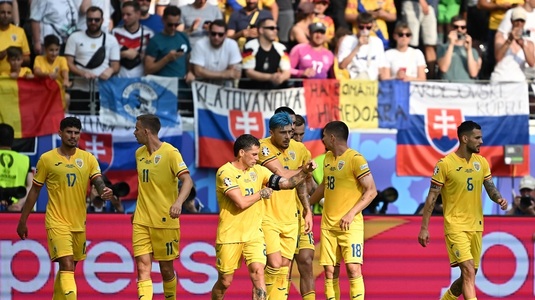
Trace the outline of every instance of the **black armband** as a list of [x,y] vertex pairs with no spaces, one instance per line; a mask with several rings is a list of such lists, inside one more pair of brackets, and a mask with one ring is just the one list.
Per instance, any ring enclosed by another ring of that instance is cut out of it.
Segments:
[[274,174],[272,175],[271,175],[267,184],[267,188],[268,187],[272,189],[277,191],[281,189],[280,188],[279,183],[282,178],[282,177],[275,174]]

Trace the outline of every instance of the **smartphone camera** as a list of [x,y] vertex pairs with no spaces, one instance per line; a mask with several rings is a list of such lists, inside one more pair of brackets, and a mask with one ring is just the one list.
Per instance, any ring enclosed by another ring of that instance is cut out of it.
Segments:
[[464,40],[465,38],[465,34],[461,33],[457,33],[457,39],[460,40]]
[[522,37],[530,37],[530,30],[525,30],[524,32],[523,30]]

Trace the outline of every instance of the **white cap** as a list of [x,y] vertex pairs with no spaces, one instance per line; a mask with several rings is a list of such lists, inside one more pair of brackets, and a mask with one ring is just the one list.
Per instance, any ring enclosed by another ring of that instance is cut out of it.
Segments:
[[526,176],[525,176],[521,179],[519,187],[519,190],[526,189],[535,190],[535,178],[529,175],[528,175]]
[[511,19],[513,21],[518,20],[522,20],[526,21],[527,17],[527,15],[526,11],[523,7],[519,6],[517,6],[512,10]]

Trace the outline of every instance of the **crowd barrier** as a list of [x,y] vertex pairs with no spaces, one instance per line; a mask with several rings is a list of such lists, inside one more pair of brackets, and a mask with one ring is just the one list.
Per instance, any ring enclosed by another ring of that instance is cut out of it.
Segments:
[[[458,268],[450,268],[444,243],[442,217],[432,217],[430,224],[431,243],[424,249],[416,242],[422,217],[404,216],[365,217],[365,239],[363,273],[365,281],[367,298],[375,300],[437,299],[459,275]],[[534,285],[535,218],[522,218],[486,217],[481,266],[476,277],[476,286],[479,299],[532,299],[535,295]],[[78,291],[78,299],[137,299],[136,283],[135,263],[132,257],[130,215],[92,214],[87,218],[87,259],[77,265],[75,273]],[[19,214],[5,214],[0,215],[2,227],[0,234],[0,300],[37,299],[51,299],[57,266],[49,261],[43,213],[31,215],[28,222],[29,235],[27,240],[19,240],[16,233]],[[181,225],[180,258],[174,263],[178,274],[178,299],[209,299],[209,294],[217,276],[214,245],[218,215],[188,215],[180,217]],[[226,299],[250,299],[252,286],[244,266],[235,273],[234,281],[228,292]],[[316,294],[318,299],[324,299],[323,271],[318,263],[319,253],[319,231],[320,217],[314,217],[314,230],[316,241],[316,253],[314,261],[314,274],[316,278]],[[163,290],[157,264],[155,261],[152,274],[154,285],[155,299],[162,298]],[[289,299],[300,299],[298,292],[299,277],[294,267]],[[342,267],[341,282],[342,299],[348,299],[349,294],[347,274]]]

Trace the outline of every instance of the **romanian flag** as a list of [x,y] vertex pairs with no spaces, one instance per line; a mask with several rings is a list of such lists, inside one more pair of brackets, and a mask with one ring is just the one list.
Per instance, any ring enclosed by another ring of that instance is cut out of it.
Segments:
[[2,102],[2,107],[0,110],[0,122],[10,124],[14,129],[16,138],[34,137],[52,134],[58,132],[60,122],[64,117],[64,111],[61,87],[55,80],[49,79],[28,79],[20,78],[16,80],[5,77],[0,79],[0,98]]

